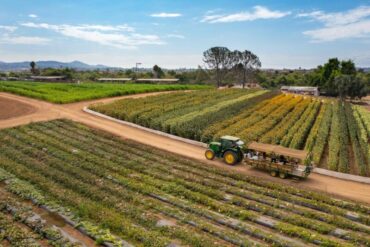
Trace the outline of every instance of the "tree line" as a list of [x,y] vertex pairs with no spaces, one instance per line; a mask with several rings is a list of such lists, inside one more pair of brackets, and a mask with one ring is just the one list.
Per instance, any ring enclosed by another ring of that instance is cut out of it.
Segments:
[[[204,67],[200,66],[196,69],[188,70],[166,70],[155,64],[151,70],[143,69],[137,71],[133,69],[119,70],[95,70],[81,71],[68,68],[55,69],[51,68],[42,69],[38,69],[36,63],[32,62],[28,73],[49,76],[59,75],[64,76],[70,81],[95,81],[99,78],[106,77],[118,78],[116,77],[143,78],[176,78],[181,83],[208,84],[214,84],[218,87],[236,84],[240,84],[244,87],[249,83],[256,83],[265,88],[275,89],[285,85],[312,86],[317,86],[320,90],[321,94],[332,96],[355,98],[360,98],[370,93],[370,73],[357,69],[353,61],[349,60],[343,60],[341,61],[337,58],[331,58],[325,64],[317,66],[317,68],[308,70],[303,69],[293,70],[260,70],[261,62],[258,56],[249,50],[240,51],[236,50],[232,51],[225,47],[213,47],[203,52],[203,57]],[[9,74],[0,73],[0,76],[20,77],[27,78],[27,72],[12,72]]]
[[294,86],[292,85],[303,86],[315,86],[320,89],[320,93],[329,96],[337,96],[342,98],[347,97],[352,98],[360,98],[370,93],[370,73],[366,72],[361,69],[357,69],[353,61],[349,60],[343,60],[341,61],[337,58],[330,58],[325,64],[317,66],[317,68],[309,70],[300,69],[298,70],[279,70],[259,71],[257,75],[256,79],[264,88],[278,88],[284,85]]

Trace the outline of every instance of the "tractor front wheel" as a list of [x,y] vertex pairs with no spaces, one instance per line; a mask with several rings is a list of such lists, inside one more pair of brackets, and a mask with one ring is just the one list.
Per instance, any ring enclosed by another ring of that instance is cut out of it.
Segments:
[[236,164],[236,163],[238,159],[237,154],[235,154],[235,153],[231,151],[227,151],[226,153],[225,151],[224,157],[223,155],[224,161],[225,163],[229,165],[233,165]]
[[213,150],[209,149],[208,148],[205,152],[205,155],[206,159],[211,160],[213,160],[215,156],[215,154]]

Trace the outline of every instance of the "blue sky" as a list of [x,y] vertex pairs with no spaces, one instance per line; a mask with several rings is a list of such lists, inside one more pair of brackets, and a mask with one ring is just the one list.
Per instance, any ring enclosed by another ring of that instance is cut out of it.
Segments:
[[124,67],[133,67],[136,62],[141,62],[143,67],[150,67],[156,64],[165,68],[194,67],[202,64],[202,52],[213,46],[225,46],[231,49],[250,50],[259,56],[264,68],[311,68],[323,63],[330,57],[354,60],[358,66],[370,66],[370,1],[341,0],[333,1],[299,1],[197,0],[77,0],[1,0],[0,19],[0,61],[49,60],[69,61],[78,60],[92,64],[101,64]]

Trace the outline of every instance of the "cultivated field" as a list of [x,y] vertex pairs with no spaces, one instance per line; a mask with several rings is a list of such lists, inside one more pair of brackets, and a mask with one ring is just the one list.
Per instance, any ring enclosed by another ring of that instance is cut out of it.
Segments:
[[290,95],[278,95],[272,92],[252,90],[206,90],[197,92],[185,93],[176,93],[169,95],[163,95],[139,99],[132,99],[120,100],[109,104],[92,106],[91,109],[113,117],[183,137],[206,142],[224,135],[232,135],[240,137],[244,142],[256,141],[281,145],[297,149],[305,149],[312,152],[314,163],[320,167],[340,172],[366,176],[370,176],[369,129],[370,131],[369,117],[370,113],[363,108],[347,103],[343,104],[336,100],[323,99]]
[[[269,183],[230,171],[220,169],[162,151],[131,141],[119,139],[110,135],[67,120],[56,120],[48,122],[36,123],[15,128],[0,130],[0,179],[5,189],[24,198],[32,199],[33,203],[44,205],[82,225],[92,235],[97,236],[99,244],[105,241],[119,243],[121,238],[134,245],[143,246],[166,246],[170,243],[183,246],[247,246],[251,245],[270,246],[305,246],[309,245],[336,246],[363,246],[370,245],[370,207],[353,202],[334,199],[323,193],[315,193],[286,186]],[[0,239],[6,237],[6,241],[16,245],[17,238],[8,237],[14,232],[0,231]],[[7,227],[19,226],[6,223]],[[35,240],[36,244],[42,240]]]
[[95,99],[107,97],[112,97],[139,93],[163,91],[181,90],[200,89],[209,88],[209,86],[195,85],[180,85],[148,84],[123,84],[101,83],[85,83],[81,84],[69,83],[49,83],[27,82],[6,82],[0,81],[0,91],[8,92],[20,95],[44,100],[55,103],[69,103],[78,101]]

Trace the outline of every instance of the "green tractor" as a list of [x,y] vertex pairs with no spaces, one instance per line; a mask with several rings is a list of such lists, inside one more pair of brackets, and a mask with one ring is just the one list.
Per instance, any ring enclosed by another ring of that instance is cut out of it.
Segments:
[[222,158],[226,164],[231,165],[237,164],[243,160],[243,153],[242,148],[244,144],[244,142],[239,139],[239,138],[231,136],[223,136],[220,138],[220,142],[210,142],[208,146],[208,148],[205,152],[205,157],[209,160],[213,160],[215,157]]

